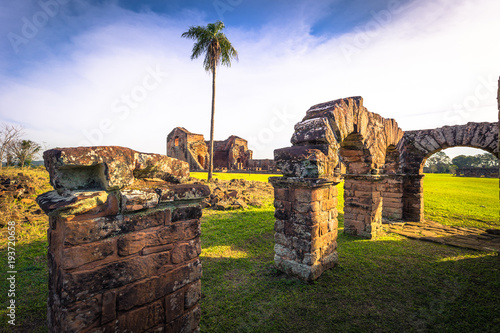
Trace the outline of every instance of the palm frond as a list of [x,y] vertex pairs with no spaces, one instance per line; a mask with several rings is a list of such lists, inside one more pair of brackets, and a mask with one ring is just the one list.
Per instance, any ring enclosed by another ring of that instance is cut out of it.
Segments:
[[213,23],[209,23],[206,27],[200,26],[191,26],[188,31],[184,32],[181,37],[195,40],[191,56],[192,60],[197,58],[204,54],[205,54],[203,66],[206,71],[211,71],[216,67],[223,65],[230,67],[232,58],[238,60],[238,54],[227,38],[224,33],[220,31],[224,29],[224,23],[220,21]]

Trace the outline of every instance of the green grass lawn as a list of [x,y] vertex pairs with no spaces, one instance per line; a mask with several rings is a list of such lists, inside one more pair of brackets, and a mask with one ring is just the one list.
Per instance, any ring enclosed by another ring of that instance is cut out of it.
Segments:
[[426,219],[438,222],[447,225],[484,228],[493,227],[500,227],[499,179],[489,178],[455,177],[448,174],[427,174],[424,178],[424,213]]
[[[343,200],[339,200],[339,233],[338,241],[339,265],[325,273],[313,284],[304,284],[277,271],[273,268],[274,242],[274,223],[272,199],[268,197],[262,208],[250,208],[244,211],[205,211],[202,220],[202,253],[200,257],[203,263],[201,332],[497,332],[500,325],[498,310],[500,302],[500,261],[497,253],[478,252],[408,239],[401,236],[390,234],[376,240],[364,240],[343,234]],[[18,290],[18,332],[46,332],[46,309],[48,272],[46,258],[46,225],[39,221],[31,224],[19,223],[17,250]],[[498,179],[459,178],[443,175],[427,175],[425,179],[426,216],[430,219],[429,214],[459,216],[453,223],[468,225],[470,213],[477,219],[490,215],[479,214],[489,211],[489,202],[496,197],[498,206]],[[218,179],[223,177],[267,180],[270,175],[256,175],[218,174]],[[7,331],[5,308],[2,304],[0,311],[0,332]],[[485,205],[486,209],[458,210],[467,203]],[[0,294],[7,295],[7,283],[1,283]],[[5,253],[5,238],[2,233],[0,252]],[[444,207],[442,213],[435,213],[433,207],[439,207],[438,202]],[[498,225],[498,208],[495,217],[488,225]],[[339,199],[343,197],[343,185],[339,184]],[[459,199],[458,204],[453,204],[452,197]],[[5,281],[5,269],[0,277]]]
[[[339,265],[323,274],[318,280],[308,286],[275,270],[273,266],[274,226],[273,207],[269,204],[262,208],[253,208],[246,212],[210,212],[202,218],[202,249],[201,259],[203,264],[201,332],[497,332],[499,327],[498,306],[500,302],[500,266],[497,254],[478,252],[408,239],[397,235],[387,235],[374,241],[359,239],[339,233],[338,243]],[[339,223],[342,229],[343,220],[340,214]]]

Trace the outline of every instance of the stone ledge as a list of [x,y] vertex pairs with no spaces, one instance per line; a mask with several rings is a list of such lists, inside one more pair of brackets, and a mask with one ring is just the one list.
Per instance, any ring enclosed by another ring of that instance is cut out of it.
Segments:
[[313,178],[291,177],[269,177],[269,182],[276,188],[301,187],[320,187],[333,185],[334,186],[340,183],[340,178]]
[[65,191],[62,195],[56,191],[50,191],[38,196],[36,200],[39,205],[46,214],[51,215],[58,214],[62,216],[76,216],[86,214],[92,214],[87,218],[95,218],[105,216],[136,212],[141,210],[154,208],[164,203],[188,201],[199,201],[207,197],[210,193],[209,187],[205,185],[183,184],[170,184],[151,188],[144,187],[142,188],[129,188],[118,191]]
[[178,183],[189,176],[189,166],[186,162],[162,155],[142,153],[125,147],[109,146],[61,148],[48,150],[43,153],[46,168],[49,172],[51,185],[60,193],[66,190],[113,190],[120,189],[133,184],[135,179],[150,178],[158,178],[168,181]]

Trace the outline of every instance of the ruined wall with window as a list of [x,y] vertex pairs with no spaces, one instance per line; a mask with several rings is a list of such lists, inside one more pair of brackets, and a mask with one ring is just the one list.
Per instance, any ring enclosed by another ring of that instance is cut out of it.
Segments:
[[[173,157],[188,162],[190,166],[191,171],[208,169],[209,159],[209,141],[205,141],[203,135],[192,133],[181,127],[176,127],[167,137],[167,156]],[[248,142],[244,139],[233,135],[225,140],[214,141],[214,162],[213,160],[214,169],[223,170],[249,170],[251,163],[253,154],[252,150],[248,150]],[[266,164],[267,169],[273,169],[272,165],[276,166],[274,162]]]
[[192,133],[181,127],[175,127],[167,137],[167,156],[182,160],[189,163],[190,171],[208,169],[209,157],[208,148],[204,141],[203,135]]

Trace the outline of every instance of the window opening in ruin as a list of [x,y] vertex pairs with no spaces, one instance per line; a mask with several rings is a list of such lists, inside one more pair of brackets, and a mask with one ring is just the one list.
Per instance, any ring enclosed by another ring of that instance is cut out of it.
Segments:
[[175,137],[174,142],[174,144],[176,147],[179,146],[179,137]]

